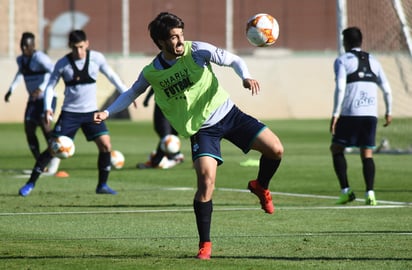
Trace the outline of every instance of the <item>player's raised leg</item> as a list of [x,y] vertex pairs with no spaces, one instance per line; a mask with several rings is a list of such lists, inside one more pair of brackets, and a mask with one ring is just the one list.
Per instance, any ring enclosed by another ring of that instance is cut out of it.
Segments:
[[259,134],[256,138],[251,148],[262,153],[262,155],[260,159],[258,175],[256,180],[249,181],[248,185],[248,189],[258,197],[262,208],[266,213],[270,214],[274,214],[274,206],[272,201],[272,197],[269,190],[269,184],[271,180],[275,174],[280,164],[283,154],[283,146],[280,140],[277,135],[272,132],[269,128],[264,128]]

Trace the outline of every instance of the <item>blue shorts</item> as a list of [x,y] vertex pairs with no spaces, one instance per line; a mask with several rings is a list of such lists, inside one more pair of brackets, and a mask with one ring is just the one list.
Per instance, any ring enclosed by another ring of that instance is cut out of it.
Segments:
[[109,132],[104,122],[97,124],[93,122],[94,112],[84,113],[76,113],[72,112],[62,111],[54,127],[53,133],[52,133],[54,137],[64,135],[74,139],[75,136],[79,128],[81,128],[87,140],[87,141],[91,141],[102,135],[109,134]]
[[263,123],[239,110],[236,106],[233,106],[229,113],[219,122],[212,126],[207,128],[200,129],[197,133],[190,137],[191,141],[192,159],[194,161],[198,158],[204,156],[209,156],[215,158],[220,166],[223,162],[221,154],[221,139],[223,138],[231,142],[239,148],[245,153],[248,153],[255,139],[266,127]]
[[[42,119],[44,116],[44,99],[40,99],[33,101],[29,101],[26,106],[25,115],[25,121],[29,122],[33,122],[37,124],[35,125],[39,125],[42,123]],[[55,111],[57,98],[53,97],[52,101],[52,105],[51,107],[53,112]]]
[[377,118],[372,116],[340,116],[336,124],[335,133],[332,139],[332,143],[347,147],[375,148],[376,133],[377,123]]

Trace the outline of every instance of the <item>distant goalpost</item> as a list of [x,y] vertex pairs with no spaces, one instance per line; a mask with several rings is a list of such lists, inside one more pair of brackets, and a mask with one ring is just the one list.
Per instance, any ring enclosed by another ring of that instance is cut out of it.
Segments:
[[[337,33],[338,55],[344,52],[341,33],[343,29],[349,26],[358,26],[362,30],[364,38],[363,45],[363,49],[372,53],[379,59],[391,84],[393,92],[393,112],[394,122],[390,127],[386,128],[378,127],[377,144],[381,141],[380,149],[389,149],[389,151],[403,153],[403,152],[412,153],[412,124],[411,120],[412,110],[412,0],[336,0],[336,7],[337,21],[336,25]],[[384,109],[383,101],[379,101],[380,106],[379,111],[382,113]]]
[[[360,26],[362,30],[366,32],[378,31],[383,32],[387,31],[396,32],[396,34],[390,35],[390,39],[384,42],[383,46],[379,47],[383,49],[390,49],[389,44],[398,43],[397,47],[400,51],[405,50],[412,58],[412,0],[368,0],[364,1],[350,0],[336,0],[337,12],[337,29],[338,51],[343,53],[343,46],[340,35],[344,29],[350,24]],[[380,10],[380,14],[386,16],[379,18],[379,13],[374,12],[375,9]],[[371,31],[369,27],[373,27]]]

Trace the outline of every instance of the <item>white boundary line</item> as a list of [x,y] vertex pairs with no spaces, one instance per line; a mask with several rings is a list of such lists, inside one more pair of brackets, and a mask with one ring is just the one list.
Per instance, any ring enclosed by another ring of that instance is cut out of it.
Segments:
[[[158,213],[189,212],[193,212],[193,208],[175,208],[173,209],[149,209],[127,210],[100,211],[78,211],[56,212],[28,212],[6,213],[0,213],[0,217],[3,216],[30,216],[53,215],[75,215],[98,214],[128,214],[151,213]],[[409,206],[403,205],[378,205],[376,206],[337,206],[303,207],[276,207],[276,211],[289,210],[318,210],[343,209],[347,210],[352,209],[376,209],[399,208],[404,208]],[[214,211],[220,212],[231,211],[255,211],[260,210],[260,208],[236,207],[238,208],[214,207]]]
[[[324,199],[330,199],[335,200],[339,198],[335,196],[318,195],[310,194],[286,193],[287,192],[285,192],[271,192],[272,195],[284,196],[299,197],[309,198]],[[397,205],[412,206],[412,202],[405,202],[389,201],[377,200],[378,203],[385,204]],[[216,188],[216,190],[224,191],[239,192],[251,192],[248,190],[237,189],[223,188]],[[360,199],[356,199],[356,201],[363,202],[366,200]],[[344,206],[345,209],[348,206]]]
[[[0,217],[3,216],[29,216],[52,215],[73,215],[96,214],[128,214],[151,213],[157,213],[188,212],[193,212],[193,208],[182,208],[178,209],[150,209],[128,210],[99,211],[79,211],[57,212],[31,212],[9,213],[0,213]],[[342,210],[359,209],[377,209],[400,208],[404,208],[409,206],[403,205],[379,205],[377,206],[345,206],[305,207],[276,207],[276,211],[289,210],[323,210],[338,209]],[[259,208],[239,208],[234,208],[214,207],[214,211],[220,212],[231,211],[256,211],[261,209]]]
[[[150,213],[179,212],[192,212],[193,208],[180,208],[168,209],[147,209],[129,210],[97,211],[84,211],[76,212],[78,211],[58,212],[31,212],[9,213],[0,213],[0,217],[3,216],[48,215],[71,215],[94,214],[127,214]],[[404,202],[380,201],[379,202],[385,205],[369,206],[365,205],[357,206],[342,205],[334,206],[311,206],[307,207],[305,206],[299,207],[300,206],[284,207],[276,207],[277,210],[318,210],[341,209],[349,210],[350,209],[379,209],[411,207],[412,203]],[[272,192],[272,194],[282,196],[304,197],[326,199],[336,199],[339,197],[307,194],[283,193],[281,192]],[[242,207],[234,208],[220,207],[214,207],[214,211],[253,211],[260,210],[260,208],[252,208]],[[177,187],[175,188],[162,188],[157,190],[180,191],[194,191],[194,188],[186,187]],[[250,190],[223,188],[216,188],[216,190],[220,191],[248,193]]]
[[[320,195],[308,194],[288,193],[286,192],[271,192],[272,195],[284,196],[297,197],[309,198],[324,199],[336,200],[339,197],[333,196]],[[408,202],[388,201],[378,200],[376,201],[380,204],[400,205],[409,206],[407,205],[412,206],[412,202]],[[251,191],[243,189],[221,188],[216,188],[215,190],[219,191],[238,192],[244,193],[248,193]],[[181,191],[193,191],[196,189],[189,187],[177,187],[173,188],[162,188],[159,190],[169,190],[174,191],[172,190]],[[16,178],[25,178],[28,176],[24,174],[23,175],[19,175],[13,176]],[[364,202],[366,200],[362,199],[356,199],[356,201],[360,202]],[[31,173],[31,171],[27,170],[23,170],[24,173]],[[348,208],[346,205],[344,208]],[[355,208],[359,208],[359,205],[358,207]],[[0,172],[2,171],[1,169]]]
[[[408,231],[375,231],[367,232],[369,231],[350,232],[346,231],[338,232],[326,232],[318,232],[310,233],[312,232],[292,233],[279,233],[260,235],[218,235],[213,238],[219,239],[228,238],[262,238],[285,237],[304,237],[306,236],[311,237],[340,236],[338,237],[347,236],[373,236],[378,237],[382,235],[405,236],[412,236],[412,232]],[[16,242],[37,240],[41,240],[49,242],[54,241],[65,241],[97,239],[104,240],[116,240],[121,239],[125,240],[148,239],[154,238],[155,239],[174,239],[178,238],[183,239],[187,239],[196,238],[193,236],[158,236],[160,235],[152,236],[148,235],[146,236],[115,237],[84,237],[62,238],[26,238],[16,239],[12,238],[8,239],[2,239],[2,241],[10,242],[11,241]]]

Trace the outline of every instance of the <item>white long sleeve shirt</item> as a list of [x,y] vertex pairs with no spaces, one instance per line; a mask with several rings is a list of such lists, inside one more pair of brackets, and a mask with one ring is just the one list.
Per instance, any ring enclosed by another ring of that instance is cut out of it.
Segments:
[[[31,57],[23,55],[18,56],[16,60],[18,66],[18,70],[8,90],[12,93],[23,78],[25,83],[27,93],[29,94],[29,100],[31,94],[38,89],[44,91],[47,85],[49,78],[54,66],[51,60],[46,54],[41,51],[35,51]],[[25,68],[29,68],[33,74],[23,74]],[[42,99],[43,95],[42,93],[36,98]]]
[[[64,97],[62,108],[63,111],[84,113],[87,112],[92,112],[98,110],[96,93],[97,91],[97,86],[95,82],[94,83],[71,85],[73,86],[65,86]],[[88,71],[88,75],[95,80],[97,80],[98,74],[100,72],[105,75],[108,79],[116,88],[121,94],[128,89],[122,82],[118,76],[110,67],[107,63],[104,55],[96,51],[90,50]],[[51,110],[52,96],[53,90],[61,77],[65,82],[69,82],[73,80],[74,71],[68,57],[65,56],[60,59],[57,62],[54,69],[45,92],[46,99],[45,100],[45,110]],[[81,71],[86,63],[86,58],[74,60],[74,64]]]
[[[373,116],[378,117],[378,94],[377,89],[379,88],[383,91],[383,95],[386,109],[385,114],[391,115],[392,111],[392,90],[384,72],[379,62],[371,55],[369,55],[369,61],[371,69],[378,79],[378,83],[372,82],[358,81],[350,83],[347,83],[347,76],[357,70],[359,61],[357,57],[352,53],[346,52],[335,60],[334,64],[335,82],[336,84],[334,96],[334,103],[332,115],[336,117],[340,115],[345,116]],[[355,48],[352,50],[360,51],[360,48]]]

